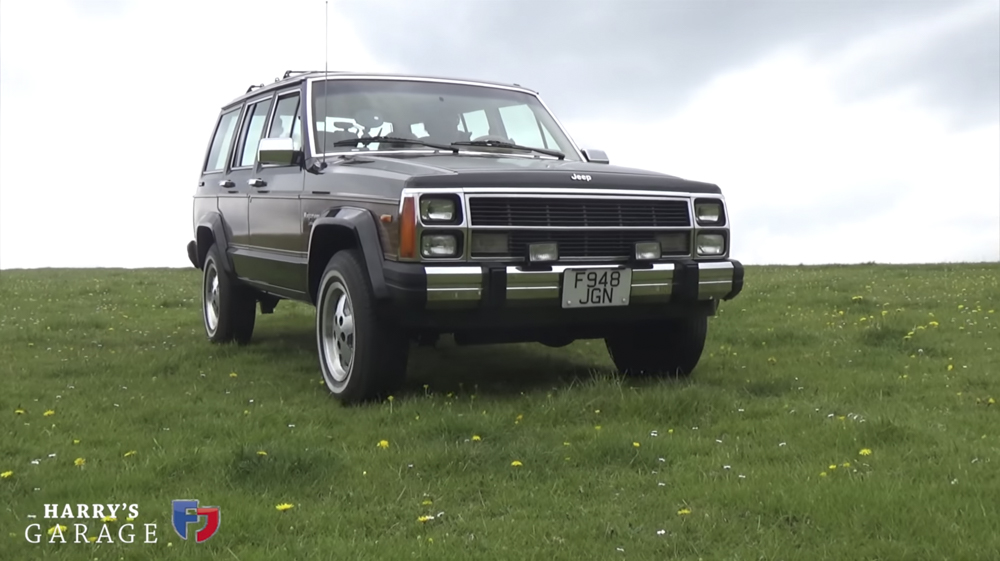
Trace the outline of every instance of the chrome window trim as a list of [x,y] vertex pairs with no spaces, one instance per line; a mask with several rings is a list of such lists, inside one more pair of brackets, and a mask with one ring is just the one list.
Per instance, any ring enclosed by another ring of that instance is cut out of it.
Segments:
[[[307,116],[309,131],[309,147],[313,157],[320,158],[357,153],[355,152],[336,152],[320,153],[317,148],[315,135],[311,129],[314,125],[313,106],[313,84],[323,81],[358,80],[404,81],[463,85],[519,92],[534,97],[553,120],[556,125],[569,141],[581,163],[588,162],[572,137],[537,92],[524,88],[465,80],[422,77],[390,76],[382,76],[365,74],[344,75],[320,76],[304,79],[307,101]],[[423,150],[400,150],[374,151],[381,154],[404,153],[442,153],[442,151],[430,149]],[[496,152],[464,152],[460,151],[459,154],[479,154],[496,155]],[[536,157],[527,153],[522,156]],[[515,154],[503,154],[506,156]]]
[[[228,171],[232,171],[253,169],[256,165],[257,159],[257,154],[254,155],[254,164],[247,166],[241,165],[239,166],[233,165],[237,156],[243,154],[237,154],[237,150],[241,150],[242,133],[248,117],[250,118],[249,109],[257,104],[268,100],[272,104],[268,110],[268,123],[274,107],[274,92],[272,91],[265,95],[260,97],[247,100],[244,104],[241,115],[239,132],[237,136],[237,141],[232,145]],[[267,130],[266,125],[263,134]]]

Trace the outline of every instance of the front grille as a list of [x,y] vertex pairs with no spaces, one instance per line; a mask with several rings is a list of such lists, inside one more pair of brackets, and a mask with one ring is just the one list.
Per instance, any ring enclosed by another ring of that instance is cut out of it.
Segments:
[[[665,234],[663,231],[626,230],[622,231],[604,231],[600,230],[580,231],[559,231],[529,230],[506,232],[508,236],[508,256],[519,260],[526,258],[528,243],[557,242],[559,258],[603,258],[624,259],[634,256],[634,243],[642,241],[653,241],[657,234]],[[690,251],[686,249],[672,254],[664,251],[664,255],[687,255]],[[686,237],[685,247],[689,246],[690,239],[688,232],[676,232]],[[482,257],[497,256],[486,254],[478,255],[473,252],[473,257]]]
[[[683,200],[591,198],[492,197],[473,196],[469,198],[470,218],[471,226],[546,227],[691,227],[688,202]],[[573,234],[575,240],[580,234]]]

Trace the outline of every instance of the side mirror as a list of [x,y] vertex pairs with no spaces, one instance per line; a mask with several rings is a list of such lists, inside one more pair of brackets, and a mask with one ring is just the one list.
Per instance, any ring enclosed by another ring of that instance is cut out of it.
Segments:
[[303,152],[296,148],[293,138],[264,138],[260,140],[258,148],[258,162],[262,165],[293,165],[299,162]]
[[593,149],[584,149],[582,152],[587,161],[593,163],[606,164],[610,163],[609,159],[607,155],[603,150]]

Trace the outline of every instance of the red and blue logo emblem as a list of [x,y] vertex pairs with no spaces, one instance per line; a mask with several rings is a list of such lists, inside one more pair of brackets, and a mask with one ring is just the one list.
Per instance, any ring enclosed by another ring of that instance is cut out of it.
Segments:
[[175,531],[181,539],[188,540],[188,524],[199,522],[201,518],[205,517],[205,525],[195,533],[196,542],[201,543],[212,537],[216,532],[220,524],[220,510],[218,506],[199,507],[198,500],[172,500],[172,524]]

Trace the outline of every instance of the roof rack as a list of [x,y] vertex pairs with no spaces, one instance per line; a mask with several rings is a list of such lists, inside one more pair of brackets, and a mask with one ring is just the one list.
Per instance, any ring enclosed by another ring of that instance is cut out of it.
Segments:
[[250,85],[246,91],[245,93],[249,93],[255,89],[258,89],[264,87],[264,84],[260,84],[258,85]]

